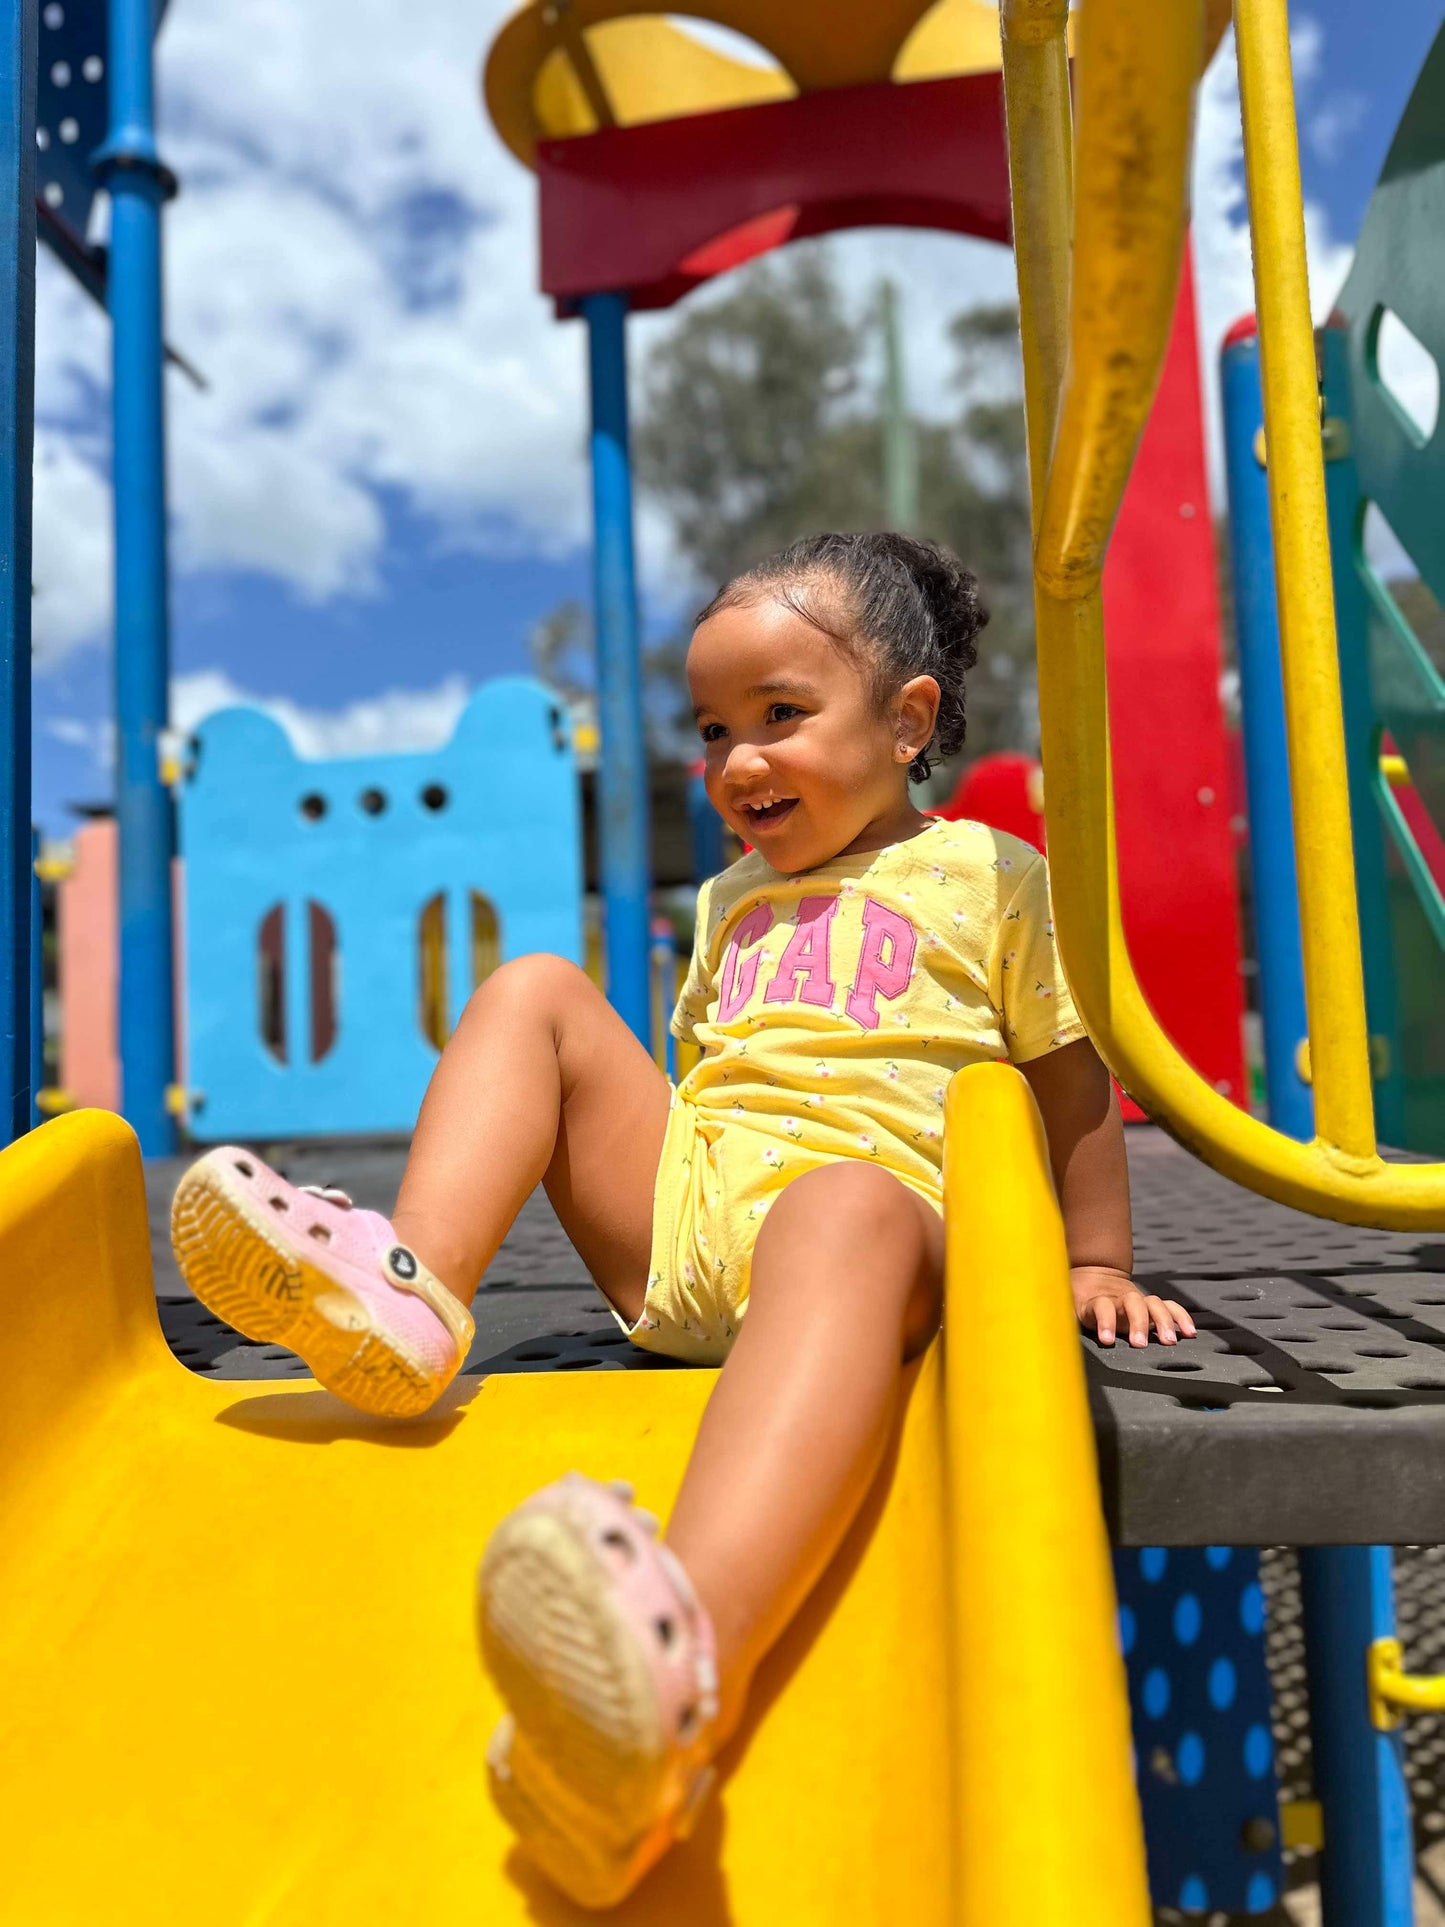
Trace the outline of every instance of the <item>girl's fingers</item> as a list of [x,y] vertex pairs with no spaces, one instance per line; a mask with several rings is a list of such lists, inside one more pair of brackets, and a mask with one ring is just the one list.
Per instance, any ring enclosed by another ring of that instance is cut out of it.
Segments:
[[1166,1310],[1171,1314],[1182,1336],[1191,1338],[1197,1335],[1193,1319],[1185,1308],[1175,1301],[1166,1300],[1162,1302]]
[[1115,1340],[1116,1326],[1116,1307],[1111,1299],[1102,1296],[1090,1301],[1086,1311],[1086,1319],[1094,1324],[1100,1345],[1112,1346]]
[[1128,1319],[1130,1344],[1136,1348],[1148,1346],[1150,1323],[1149,1301],[1136,1289],[1126,1295],[1122,1307]]
[[1171,1308],[1163,1300],[1156,1296],[1150,1296],[1147,1301],[1150,1316],[1157,1331],[1161,1342],[1165,1344],[1176,1344],[1178,1336],[1174,1319],[1171,1315]]

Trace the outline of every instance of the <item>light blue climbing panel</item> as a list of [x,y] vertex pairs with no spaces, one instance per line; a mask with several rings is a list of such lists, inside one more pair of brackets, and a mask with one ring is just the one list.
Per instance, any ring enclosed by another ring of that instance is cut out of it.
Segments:
[[281,727],[257,709],[216,712],[201,725],[180,799],[180,840],[185,863],[186,1080],[193,1133],[209,1140],[410,1132],[443,1038],[489,964],[537,951],[582,960],[580,791],[564,712],[542,685],[520,678],[492,682],[474,695],[448,744],[433,752],[315,761],[299,758]]
[[1189,1914],[1265,1914],[1280,1900],[1282,1865],[1278,1837],[1278,1799],[1271,1730],[1271,1695],[1264,1648],[1266,1614],[1257,1550],[1244,1548],[1151,1548],[1114,1553],[1121,1633],[1129,1684],[1136,1763],[1153,1904]]

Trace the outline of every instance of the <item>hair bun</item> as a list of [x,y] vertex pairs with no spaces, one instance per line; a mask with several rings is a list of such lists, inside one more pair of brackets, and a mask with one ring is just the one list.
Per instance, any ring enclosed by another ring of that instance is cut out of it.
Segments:
[[979,581],[951,550],[935,542],[890,532],[878,538],[912,577],[930,613],[938,646],[955,661],[959,672],[966,672],[978,662],[977,637],[990,620],[990,612],[983,603]]

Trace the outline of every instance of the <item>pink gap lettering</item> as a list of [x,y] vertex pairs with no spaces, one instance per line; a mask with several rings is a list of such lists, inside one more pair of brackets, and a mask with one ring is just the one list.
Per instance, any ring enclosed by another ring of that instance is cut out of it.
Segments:
[[760,902],[740,921],[727,946],[720,975],[720,990],[717,1022],[726,1024],[739,1015],[753,994],[761,961],[761,952],[755,948],[745,959],[741,954],[744,947],[758,944],[772,926],[773,912],[768,902]]
[[764,1001],[774,1003],[797,1001],[816,1006],[831,1007],[835,987],[831,977],[829,949],[831,922],[839,907],[839,897],[804,896],[797,905],[795,929],[783,952],[774,975],[765,992]]
[[909,985],[917,942],[916,933],[911,923],[901,914],[869,896],[863,905],[863,937],[857,973],[846,1002],[847,1013],[867,1029],[878,1029],[879,1022],[878,999],[896,1000]]

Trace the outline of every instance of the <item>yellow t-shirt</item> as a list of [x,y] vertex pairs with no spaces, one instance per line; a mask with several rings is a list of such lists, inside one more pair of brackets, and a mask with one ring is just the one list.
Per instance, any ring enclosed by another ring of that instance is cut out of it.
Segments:
[[1029,844],[978,823],[934,821],[912,838],[873,852],[837,859],[797,876],[782,876],[754,852],[703,886],[692,965],[672,1020],[673,1033],[700,1046],[702,1057],[678,1088],[702,1125],[740,1126],[781,1153],[788,1144],[814,1156],[873,1158],[935,1203],[941,1201],[942,1109],[947,1080],[965,1064],[1001,1058],[1023,1063],[1084,1036],[1054,945],[1045,861]]

